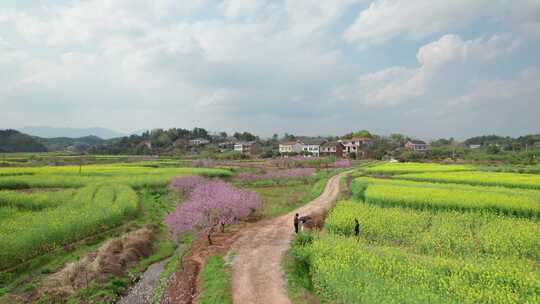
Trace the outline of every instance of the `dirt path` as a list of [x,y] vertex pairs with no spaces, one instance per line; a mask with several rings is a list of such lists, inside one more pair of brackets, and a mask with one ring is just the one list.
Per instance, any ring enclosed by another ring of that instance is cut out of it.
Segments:
[[342,175],[336,175],[330,179],[322,195],[308,204],[285,215],[273,219],[265,220],[242,231],[233,244],[231,249],[235,255],[233,266],[233,302],[241,304],[252,303],[270,303],[274,304],[291,303],[285,289],[281,264],[282,258],[289,247],[293,234],[293,215],[299,212],[301,216],[330,207],[337,197],[339,190],[339,180]]

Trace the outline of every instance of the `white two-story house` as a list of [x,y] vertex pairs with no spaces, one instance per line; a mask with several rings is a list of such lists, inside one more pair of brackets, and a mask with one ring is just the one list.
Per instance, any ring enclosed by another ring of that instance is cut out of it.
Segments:
[[309,139],[303,141],[303,145],[302,150],[304,152],[310,153],[312,155],[316,157],[320,156],[320,149],[322,145],[327,141],[323,139]]
[[289,142],[284,142],[279,144],[279,150],[280,154],[285,155],[293,153],[302,153],[304,144],[302,142],[298,141],[287,141]]

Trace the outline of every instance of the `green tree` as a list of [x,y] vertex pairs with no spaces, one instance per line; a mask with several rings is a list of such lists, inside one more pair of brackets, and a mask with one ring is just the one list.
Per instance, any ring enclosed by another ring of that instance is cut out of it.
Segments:
[[152,140],[152,146],[159,147],[165,147],[171,144],[172,141],[171,140],[169,136],[166,132],[162,132],[156,138]]
[[400,146],[402,146],[405,144],[406,140],[406,136],[402,134],[396,133],[392,133],[394,134],[390,134],[390,136],[389,136],[392,141]]
[[497,154],[502,150],[495,144],[490,144],[487,148],[486,152],[489,154]]

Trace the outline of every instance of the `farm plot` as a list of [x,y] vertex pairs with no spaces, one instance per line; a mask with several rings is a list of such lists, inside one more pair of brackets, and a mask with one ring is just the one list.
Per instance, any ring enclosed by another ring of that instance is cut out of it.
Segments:
[[91,184],[102,183],[125,184],[135,188],[139,188],[147,186],[152,187],[161,186],[165,186],[171,177],[180,175],[199,174],[213,176],[227,176],[232,173],[227,169],[209,168],[164,168],[142,167],[135,167],[116,165],[92,165],[82,167],[82,171],[79,166],[46,167],[28,168],[4,168],[0,169],[0,189],[52,188],[79,188]]
[[395,178],[407,180],[423,181],[445,183],[454,183],[485,186],[497,186],[515,188],[536,189],[540,189],[540,175],[536,174],[502,173],[504,172],[488,172],[472,171],[470,172],[447,172],[406,174],[396,176]]
[[[209,168],[164,168],[124,166],[119,164],[116,165],[91,165],[82,167],[76,166],[17,168],[0,168],[0,235],[0,269],[9,268],[34,257],[54,250],[62,246],[119,225],[136,213],[139,203],[139,199],[134,189],[146,187],[164,187],[172,176],[199,174],[211,176],[224,176],[232,174],[229,170]],[[22,191],[14,191],[5,189],[29,189]]]
[[433,163],[387,163],[366,167],[363,171],[374,174],[389,174],[387,175],[396,174],[412,173],[423,172],[444,172],[463,171],[467,171],[474,170],[473,166],[465,165],[445,165]]
[[3,237],[0,241],[0,269],[12,266],[34,256],[56,249],[60,246],[116,225],[122,221],[124,217],[134,213],[138,205],[137,195],[129,186],[123,185],[114,186],[108,185],[92,185],[82,189],[68,202],[55,208],[50,208],[39,212],[23,213],[11,217],[0,222],[0,233]]
[[[535,177],[528,174],[492,173],[486,172],[441,170],[436,172],[395,175],[393,179],[356,178],[351,185],[352,199],[338,202],[327,218],[324,233],[299,237],[294,243],[291,253],[300,265],[308,265],[314,290],[325,303],[538,303],[540,299],[540,194]],[[423,180],[402,179],[403,176],[461,176],[463,181],[459,183],[431,178]],[[360,222],[360,236],[354,236],[355,218]],[[464,179],[476,176],[476,183]]]
[[409,248],[416,253],[420,254],[454,256],[481,256],[530,258],[540,261],[540,227],[537,222],[520,218],[511,218],[487,213],[448,211],[436,212],[407,209],[393,207],[389,208],[367,204],[356,201],[341,201],[331,212],[326,221],[325,228],[334,235],[352,236],[354,229],[354,218],[358,219],[362,225],[362,238],[369,243],[387,246],[397,245]]
[[497,187],[484,187],[448,184],[425,183],[408,181],[361,178],[354,181],[358,183],[366,182],[369,184],[363,196],[367,203],[388,206],[397,206],[421,209],[436,209],[467,210],[487,211],[525,217],[538,217],[540,213],[540,191],[523,189],[512,189]]
[[38,210],[55,207],[71,200],[76,192],[74,189],[68,189],[70,190],[56,191],[47,191],[31,192],[29,193],[5,190],[0,190],[0,207],[14,207],[25,210]]
[[325,236],[314,241],[310,248],[313,277],[315,288],[325,303],[538,303],[540,299],[540,273],[533,263],[511,259],[461,259],[413,254],[404,249],[396,247],[371,246],[362,241],[356,241],[349,238],[337,236]]

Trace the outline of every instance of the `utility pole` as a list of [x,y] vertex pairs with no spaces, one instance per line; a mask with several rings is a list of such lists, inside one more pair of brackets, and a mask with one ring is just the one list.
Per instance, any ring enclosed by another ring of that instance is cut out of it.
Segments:
[[82,175],[82,168],[83,160],[82,155],[79,159],[79,175]]

